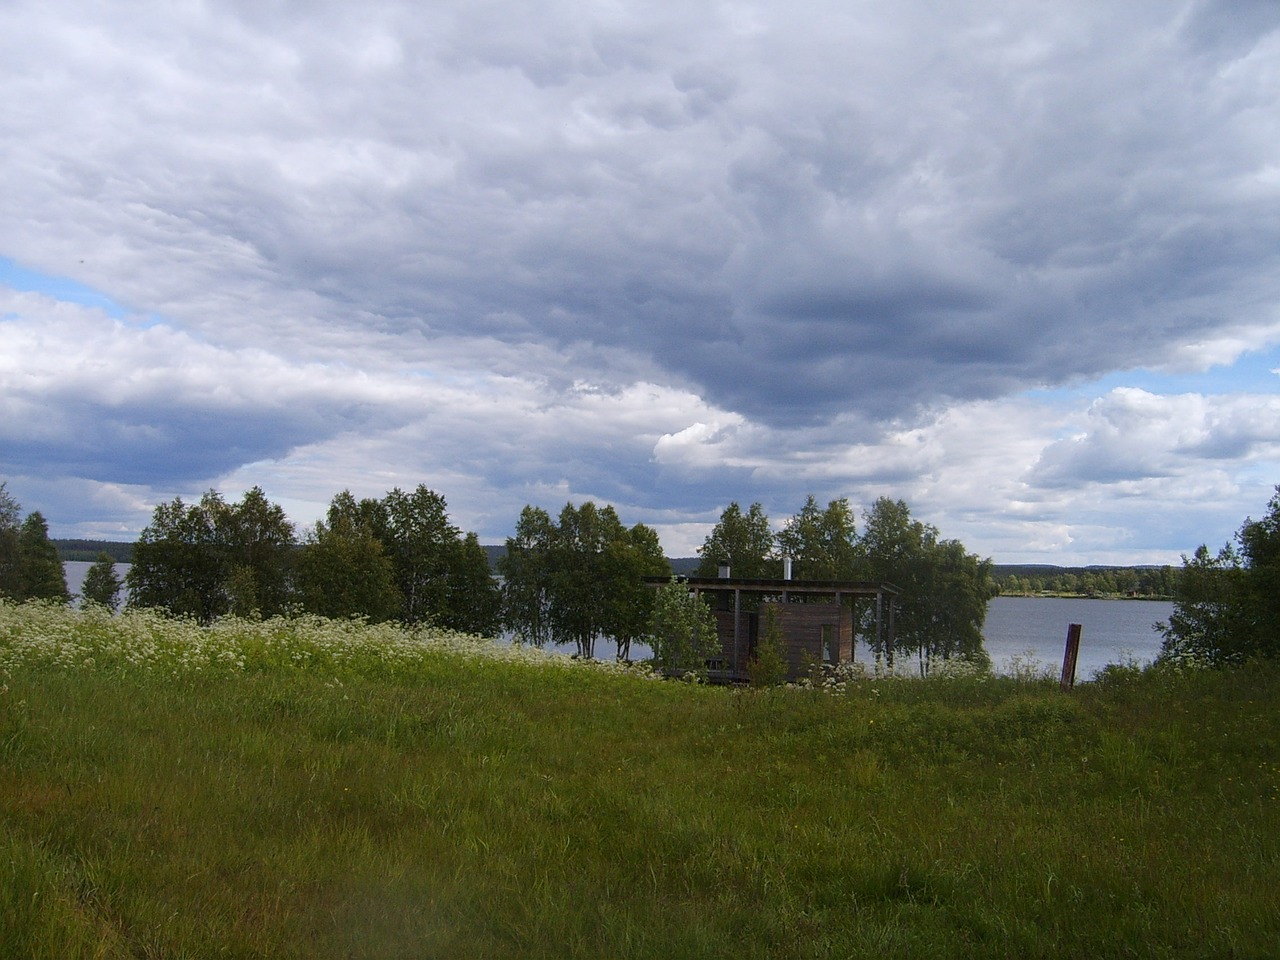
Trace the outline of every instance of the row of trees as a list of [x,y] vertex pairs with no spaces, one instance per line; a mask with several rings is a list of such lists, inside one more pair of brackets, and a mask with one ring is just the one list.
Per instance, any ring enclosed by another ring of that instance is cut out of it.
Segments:
[[670,569],[655,530],[643,524],[625,527],[612,507],[587,502],[578,507],[567,503],[555,521],[542,509],[527,505],[520,515],[514,536],[506,540],[506,553],[497,565],[503,579],[504,623],[520,641],[542,647],[546,642],[573,644],[579,657],[594,657],[596,642],[604,637],[614,641],[617,659],[628,659],[632,642],[651,635],[652,589],[644,583],[644,577],[669,575]]
[[1021,573],[995,574],[996,583],[1002,593],[1014,595],[1034,595],[1042,593],[1053,593],[1092,596],[1111,595],[1167,598],[1174,594],[1175,569],[1167,565],[1159,567],[1123,567],[1057,571],[1045,574]]
[[0,482],[0,597],[21,601],[31,599],[66,601],[70,599],[61,562],[54,546],[49,539],[47,523],[38,510],[23,518],[21,504],[7,491],[5,482]]
[[300,611],[337,618],[361,615],[375,622],[396,619],[413,624],[428,623],[485,635],[498,632],[501,598],[476,534],[463,535],[449,520],[443,496],[421,485],[412,494],[396,488],[380,499],[357,499],[347,490],[334,497],[324,519],[301,541],[282,510],[256,486],[233,504],[213,490],[191,505],[178,498],[157,507],[150,524],[141,532],[126,579],[132,605],[159,608],[206,623],[224,615],[267,617]]
[[[255,486],[236,503],[211,490],[193,504],[178,498],[158,506],[135,546],[127,581],[130,603],[208,622],[225,615],[267,617],[295,612],[433,624],[488,636],[507,628],[520,642],[572,644],[580,657],[595,657],[598,641],[613,642],[616,657],[628,659],[633,641],[658,639],[671,628],[653,619],[655,592],[643,580],[671,573],[655,530],[643,524],[625,527],[611,506],[567,504],[555,518],[541,508],[525,506],[498,566],[501,582],[491,574],[487,554],[474,533],[463,534],[449,519],[444,497],[422,485],[410,493],[396,488],[381,498],[358,499],[346,490],[334,497],[324,518],[301,538],[281,508]],[[700,551],[699,575],[714,576],[722,563],[740,577],[780,577],[786,555],[797,579],[887,581],[902,589],[896,605],[896,643],[877,654],[915,653],[925,668],[935,657],[983,657],[981,630],[991,589],[990,563],[966,552],[958,541],[942,539],[936,528],[912,519],[904,501],[881,498],[865,514],[861,535],[847,499],[832,500],[824,509],[812,497],[775,532],[761,505],[728,505]],[[0,587],[8,596],[68,599],[62,571],[38,513],[19,524],[17,507],[7,495],[0,499]],[[109,557],[100,557],[86,581],[86,598],[113,605],[120,588]]]
[[[986,662],[982,633],[988,600],[995,594],[990,561],[969,553],[959,541],[942,539],[936,527],[913,519],[905,501],[880,498],[863,514],[864,530],[858,534],[853,510],[845,498],[830,501],[824,509],[811,495],[802,508],[775,533],[760,503],[754,503],[744,512],[738,503],[730,504],[700,550],[699,576],[714,576],[722,564],[729,565],[735,578],[781,577],[784,557],[791,558],[793,575],[798,579],[883,581],[901,589],[895,612],[895,639],[892,645],[874,652],[890,660],[899,652],[917,656],[924,671],[933,659],[963,657]],[[864,632],[873,635],[869,621],[875,610],[859,610]]]
[[1191,557],[1183,556],[1183,565],[1176,575],[1174,610],[1168,622],[1163,625],[1162,658],[1180,660],[1186,659],[1218,665],[1244,662],[1253,657],[1280,658],[1280,486],[1276,487],[1264,516],[1258,520],[1247,518],[1233,538],[1214,555],[1202,543]]

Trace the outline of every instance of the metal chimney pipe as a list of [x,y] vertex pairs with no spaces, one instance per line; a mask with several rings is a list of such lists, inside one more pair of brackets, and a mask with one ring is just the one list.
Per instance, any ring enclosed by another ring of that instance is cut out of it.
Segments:
[[731,569],[729,564],[725,563],[720,563],[718,570],[720,579],[730,579]]
[[792,558],[788,555],[783,555],[783,579],[790,581],[792,578]]

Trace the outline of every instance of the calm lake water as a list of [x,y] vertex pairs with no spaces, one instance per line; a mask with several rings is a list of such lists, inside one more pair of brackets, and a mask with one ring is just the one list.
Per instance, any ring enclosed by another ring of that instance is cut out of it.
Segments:
[[1077,679],[1086,680],[1107,664],[1125,662],[1131,658],[1141,664],[1150,664],[1160,652],[1161,637],[1152,624],[1167,620],[1173,609],[1172,602],[1165,601],[998,597],[990,601],[984,632],[986,649],[997,672],[1008,672],[1013,658],[1034,659],[1052,667],[1055,677],[1060,671],[1068,628],[1073,622],[1083,625],[1077,664]]
[[[1023,666],[1038,664],[1050,669],[1055,677],[1060,671],[1068,627],[1072,622],[1083,625],[1077,665],[1077,679],[1086,681],[1107,664],[1131,660],[1148,665],[1159,653],[1161,638],[1152,624],[1169,619],[1173,604],[1163,601],[998,597],[990,601],[984,632],[986,649],[997,672],[1009,672],[1018,660]],[[91,563],[67,561],[64,566],[69,591],[78,593]],[[653,655],[649,647],[633,643],[631,657],[637,661]],[[610,658],[614,652],[613,644],[599,643],[596,651],[597,657]],[[123,579],[129,565],[116,563],[116,574]],[[863,662],[870,660],[869,652],[860,647],[856,658]]]
[[[1173,603],[1160,601],[998,597],[990,601],[984,630],[985,646],[996,672],[1010,673],[1015,665],[1048,668],[1055,678],[1060,674],[1068,626],[1074,622],[1082,625],[1081,642],[1077,660],[1077,680],[1086,681],[1108,664],[1132,661],[1148,665],[1159,653],[1161,638],[1152,625],[1157,621],[1168,620]],[[632,644],[631,658],[640,661],[653,655],[646,645]],[[613,644],[598,643],[596,657],[609,658],[614,654]],[[855,657],[861,663],[871,663],[871,652],[860,645]]]
[[[82,589],[84,580],[92,564],[91,562],[73,561],[63,561],[64,575],[68,589],[74,597],[79,595]],[[127,563],[116,562],[115,567],[116,576],[123,581],[131,565]],[[122,586],[121,597],[121,604],[125,600],[126,594]],[[78,605],[78,598],[74,603]]]

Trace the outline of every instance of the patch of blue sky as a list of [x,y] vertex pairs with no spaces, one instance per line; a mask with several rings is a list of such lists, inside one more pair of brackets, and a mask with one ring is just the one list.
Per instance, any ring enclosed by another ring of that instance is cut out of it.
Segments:
[[43,294],[58,300],[100,309],[110,317],[123,320],[128,312],[108,295],[69,278],[54,276],[29,269],[8,258],[0,257],[0,282],[16,290]]
[[1280,346],[1269,349],[1245,353],[1231,364],[1218,365],[1204,371],[1175,373],[1140,368],[1110,373],[1097,379],[1064,387],[1028,391],[1029,396],[1048,401],[1099,397],[1117,388],[1136,388],[1158,395],[1197,394],[1209,396],[1245,393],[1280,393]]

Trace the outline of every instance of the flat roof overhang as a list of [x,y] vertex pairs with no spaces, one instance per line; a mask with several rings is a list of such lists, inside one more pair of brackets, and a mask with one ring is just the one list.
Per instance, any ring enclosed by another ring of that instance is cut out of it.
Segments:
[[[684,577],[676,576],[676,581],[698,592],[733,591],[764,594],[794,594],[868,596],[900,595],[901,590],[888,582],[844,580],[802,580],[779,578],[758,578]],[[658,587],[671,581],[670,577],[651,577],[644,577],[645,583]]]

